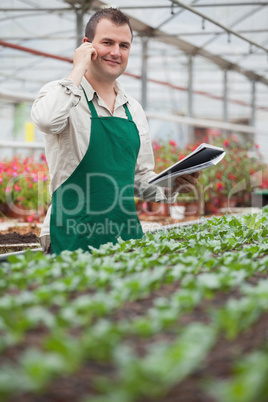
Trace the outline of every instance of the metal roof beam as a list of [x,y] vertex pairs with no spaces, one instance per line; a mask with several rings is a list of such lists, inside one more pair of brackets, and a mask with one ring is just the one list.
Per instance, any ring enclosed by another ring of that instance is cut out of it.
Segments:
[[194,6],[197,7],[220,7],[245,6],[254,6],[259,5],[264,6],[268,5],[268,2],[266,1],[258,1],[254,2],[245,2],[223,3],[202,3]]
[[268,79],[258,74],[253,71],[247,70],[238,65],[227,60],[200,47],[194,45],[179,38],[175,37],[171,35],[163,35],[163,32],[155,29],[137,20],[130,18],[131,23],[134,30],[138,31],[142,35],[146,35],[150,37],[154,38],[161,42],[168,44],[168,45],[175,46],[183,51],[188,54],[199,55],[209,60],[220,67],[220,68],[233,70],[251,79],[261,82],[268,86]]
[[[158,24],[157,29],[160,29],[161,28],[167,23],[174,18],[181,14],[184,10],[180,9],[179,11],[175,12],[174,13],[174,9],[171,9],[171,14],[173,14],[159,25]],[[197,3],[200,0],[193,0],[192,3],[192,5]],[[173,2],[172,4],[174,4]]]
[[[245,2],[237,3],[239,2],[233,3],[207,3],[195,4],[194,7],[198,8],[201,7],[220,7],[241,6],[252,6],[261,5],[263,6],[268,5],[268,2],[260,1],[256,1],[258,2]],[[143,9],[169,9],[172,7],[169,5],[133,5],[127,6],[123,5],[119,5],[118,8],[122,10]],[[191,6],[194,6],[192,1]],[[176,7],[178,5],[174,4],[175,8]]]
[[14,92],[2,89],[0,89],[0,100],[2,100],[9,101],[13,103],[26,102],[33,102],[35,98],[35,95],[25,92],[26,93],[15,92],[14,90]]
[[[185,36],[194,36],[198,35],[199,36],[203,36],[216,35],[221,34],[221,32],[215,31],[205,31],[201,30],[203,31],[189,32],[182,32],[175,36],[178,36],[176,37]],[[247,29],[249,30],[246,29],[242,30],[238,30],[235,32],[240,33],[248,33],[252,34],[257,33],[255,34],[262,33],[267,33],[268,31],[268,29],[252,29],[254,30]]]
[[[264,8],[262,7],[258,7],[254,9],[249,11],[241,17],[239,18],[230,25],[230,28],[233,28],[238,24],[242,22],[248,18],[251,17],[258,12]],[[224,32],[217,32],[214,37],[203,44],[203,48],[204,47],[213,42],[220,36],[226,33]]]
[[196,10],[192,7],[185,4],[182,1],[178,0],[172,0],[174,3],[191,12],[197,15],[203,19],[208,21],[219,27],[225,31],[229,34],[231,34],[248,43],[255,47],[262,49],[262,50],[268,54],[268,48],[266,48],[256,42],[253,41],[241,35],[235,31],[212,18]]
[[17,8],[10,8],[4,7],[6,8],[0,8],[0,12],[38,12],[36,11],[43,12],[56,12],[69,11],[73,11],[73,9],[72,7],[54,8]]

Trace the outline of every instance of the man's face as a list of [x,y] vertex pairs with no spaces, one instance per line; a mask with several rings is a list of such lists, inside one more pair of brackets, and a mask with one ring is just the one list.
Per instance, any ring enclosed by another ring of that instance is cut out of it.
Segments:
[[97,25],[95,35],[92,44],[95,48],[97,52],[97,57],[92,66],[100,79],[101,76],[105,80],[109,79],[114,80],[118,78],[125,70],[127,66],[131,43],[131,34],[128,24],[118,26],[108,19],[101,19]]

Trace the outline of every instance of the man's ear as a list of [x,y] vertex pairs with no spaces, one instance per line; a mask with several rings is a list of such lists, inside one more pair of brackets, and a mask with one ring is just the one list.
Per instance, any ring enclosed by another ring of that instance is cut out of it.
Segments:
[[81,43],[90,42],[88,38],[86,37],[84,37],[82,41],[83,42]]

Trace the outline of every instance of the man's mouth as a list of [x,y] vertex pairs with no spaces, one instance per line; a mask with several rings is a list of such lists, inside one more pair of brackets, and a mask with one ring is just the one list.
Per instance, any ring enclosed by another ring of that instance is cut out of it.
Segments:
[[115,65],[120,64],[119,62],[115,60],[105,59],[103,59],[107,62]]

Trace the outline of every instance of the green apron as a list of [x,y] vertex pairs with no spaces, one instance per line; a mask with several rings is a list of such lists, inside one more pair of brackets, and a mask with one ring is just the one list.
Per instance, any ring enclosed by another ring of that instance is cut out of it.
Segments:
[[102,244],[109,242],[116,243],[119,236],[124,240],[140,238],[144,235],[136,211],[134,199],[134,185],[135,167],[140,145],[140,139],[138,130],[126,105],[124,105],[127,118],[112,117],[98,117],[97,113],[92,101],[89,102],[84,91],[91,114],[91,125],[90,142],[85,155],[78,166],[66,181],[55,190],[52,196],[52,207],[50,224],[51,246],[54,253],[58,254],[64,250],[73,251],[80,248],[89,252],[88,246],[98,247]]

